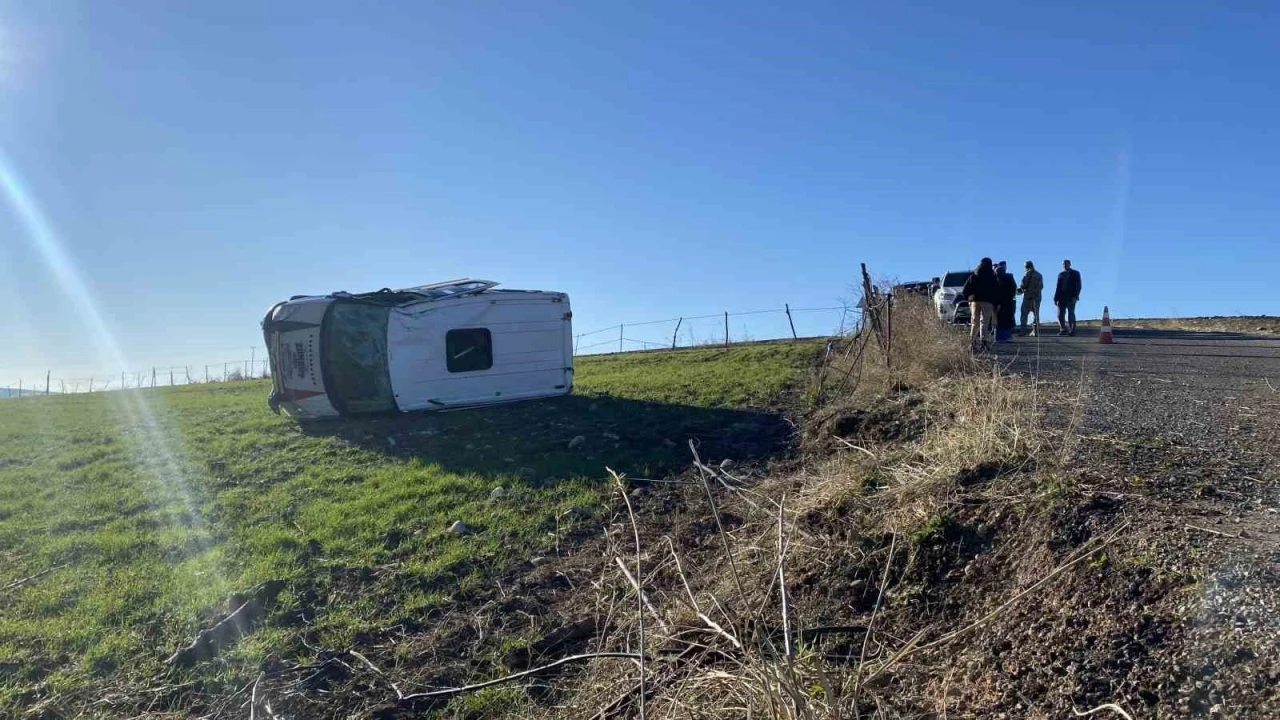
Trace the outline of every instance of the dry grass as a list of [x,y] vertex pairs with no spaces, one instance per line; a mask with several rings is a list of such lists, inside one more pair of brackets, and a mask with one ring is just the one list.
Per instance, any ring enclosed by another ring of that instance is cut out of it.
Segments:
[[[1113,318],[1113,325],[1118,329],[1143,329],[1198,332],[1232,333],[1267,336],[1280,333],[1280,316],[1224,316],[1173,318]],[[1098,326],[1099,320],[1090,320],[1079,324],[1083,326]]]
[[889,370],[890,379],[914,385],[933,382],[939,378],[960,374],[969,375],[980,369],[970,350],[968,330],[964,327],[948,327],[939,323],[932,302],[925,298],[909,297],[894,304],[890,314],[891,344]]
[[[876,629],[887,594],[895,593],[923,538],[955,502],[960,474],[993,465],[995,477],[1036,457],[1043,447],[1029,386],[973,360],[964,337],[937,323],[926,303],[901,306],[895,313],[890,364],[874,342],[836,352],[822,379],[830,393],[844,385],[814,416],[807,439],[825,450],[810,456],[802,469],[750,485],[727,470],[697,462],[697,486],[688,486],[682,501],[712,520],[688,529],[640,505],[634,514],[620,514],[610,532],[612,561],[606,565],[596,589],[597,612],[608,616],[613,632],[599,639],[598,651],[630,651],[644,644],[649,661],[639,669],[599,663],[566,697],[553,716],[620,717],[642,712],[648,718],[858,718],[877,714],[888,675],[927,640],[925,627],[915,637],[887,636]],[[834,571],[844,564],[871,578],[873,602],[854,625],[830,627],[829,606],[790,596],[801,577]],[[824,443],[822,436],[856,424],[855,434]],[[854,650],[834,658],[825,641],[834,639]],[[896,434],[884,437],[882,423],[898,423]],[[854,415],[864,419],[851,425],[840,420]]]
[[[920,437],[904,444],[891,442],[879,448],[865,441],[855,447],[829,457],[814,468],[814,480],[806,484],[801,507],[817,508],[837,506],[850,495],[858,498],[868,518],[877,518],[884,529],[915,527],[946,511],[952,502],[958,474],[986,465],[998,465],[997,472],[1010,472],[1043,450],[1044,436],[1032,407],[1033,390],[1022,380],[991,371],[984,374],[943,377],[909,395],[914,420],[921,429]],[[903,400],[886,397],[882,402],[903,404]]]

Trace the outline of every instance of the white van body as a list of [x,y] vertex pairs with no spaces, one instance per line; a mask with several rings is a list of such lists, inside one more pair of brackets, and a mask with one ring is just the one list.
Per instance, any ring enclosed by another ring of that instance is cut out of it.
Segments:
[[272,307],[263,324],[274,379],[270,405],[298,418],[329,418],[368,413],[448,409],[568,394],[573,390],[572,313],[565,293],[494,289],[496,283],[466,279],[394,291],[358,294],[336,293],[321,297],[298,297]]

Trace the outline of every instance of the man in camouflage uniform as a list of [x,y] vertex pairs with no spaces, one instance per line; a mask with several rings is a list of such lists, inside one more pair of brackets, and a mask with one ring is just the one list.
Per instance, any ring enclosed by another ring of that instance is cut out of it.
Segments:
[[1025,264],[1025,273],[1017,292],[1023,295],[1020,316],[1020,327],[1022,335],[1027,335],[1027,321],[1029,313],[1034,318],[1030,336],[1037,336],[1039,329],[1040,308],[1043,289],[1043,277],[1034,267],[1033,262],[1028,260]]

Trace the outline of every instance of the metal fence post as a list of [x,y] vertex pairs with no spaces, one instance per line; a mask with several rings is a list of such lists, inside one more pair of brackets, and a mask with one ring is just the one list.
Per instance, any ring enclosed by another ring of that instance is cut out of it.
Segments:
[[784,304],[785,310],[793,337],[793,339],[798,339],[791,313],[789,308],[789,304]]
[[724,326],[725,334],[724,345],[727,346],[729,345],[729,315],[728,311],[725,311],[724,316]]
[[619,329],[619,352],[621,353],[623,350],[623,339],[624,325],[620,324]]

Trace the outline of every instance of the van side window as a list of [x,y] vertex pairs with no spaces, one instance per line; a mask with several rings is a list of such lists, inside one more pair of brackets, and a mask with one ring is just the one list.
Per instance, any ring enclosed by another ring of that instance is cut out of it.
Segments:
[[446,335],[446,348],[447,370],[452,373],[477,371],[490,369],[493,364],[492,340],[490,330],[483,328],[449,330]]

